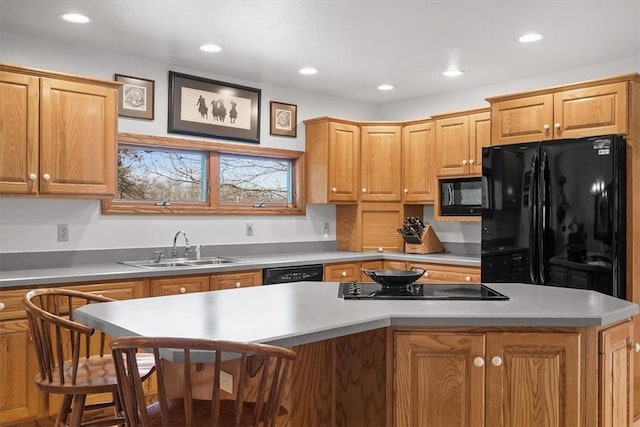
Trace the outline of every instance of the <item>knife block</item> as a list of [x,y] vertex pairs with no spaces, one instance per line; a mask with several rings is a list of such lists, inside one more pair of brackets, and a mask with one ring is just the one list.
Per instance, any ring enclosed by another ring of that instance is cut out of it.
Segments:
[[443,252],[444,248],[440,240],[430,225],[426,225],[422,233],[421,239],[421,243],[409,243],[405,241],[405,253],[422,254],[435,253],[439,252]]

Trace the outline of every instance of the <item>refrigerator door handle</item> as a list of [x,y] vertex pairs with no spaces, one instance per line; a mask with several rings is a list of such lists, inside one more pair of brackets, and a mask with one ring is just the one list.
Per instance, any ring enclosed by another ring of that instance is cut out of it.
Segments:
[[546,283],[545,271],[544,267],[545,263],[545,249],[544,251],[546,230],[549,225],[546,220],[547,218],[547,197],[549,196],[547,179],[548,167],[548,160],[547,153],[543,153],[540,163],[540,168],[538,207],[538,224],[537,228],[538,250],[538,278],[542,284]]
[[538,212],[537,206],[538,190],[537,186],[538,180],[538,155],[535,153],[532,159],[530,168],[529,193],[529,272],[531,281],[534,285],[538,283],[537,254],[537,234]]

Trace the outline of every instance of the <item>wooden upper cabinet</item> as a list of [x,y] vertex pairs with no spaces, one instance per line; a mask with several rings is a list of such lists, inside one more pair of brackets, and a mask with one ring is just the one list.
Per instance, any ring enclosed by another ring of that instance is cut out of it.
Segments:
[[436,145],[435,143],[436,153],[437,176],[450,177],[481,176],[482,147],[490,145],[491,116],[487,110],[477,110],[475,111],[458,113],[451,115],[436,118]]
[[402,167],[403,189],[403,201],[409,203],[433,203],[435,196],[436,177],[435,168],[435,127],[433,121],[412,124],[403,126],[402,135]]
[[37,189],[39,120],[38,112],[39,98],[39,78],[30,76],[0,71],[0,136],[0,193],[25,194],[35,194]]
[[538,141],[555,139],[587,137],[608,134],[628,134],[629,80],[623,77],[596,82],[584,83],[529,93],[497,97],[487,98],[491,105],[492,135],[491,145],[497,145]]
[[99,198],[115,196],[116,182],[117,106],[117,91],[118,83],[8,65],[0,64],[0,97],[3,101],[0,106],[0,193],[11,194],[33,194],[62,195]]
[[490,111],[479,113],[469,115],[469,136],[470,146],[469,151],[470,155],[469,164],[469,171],[470,175],[482,176],[482,148],[491,145],[491,126]]
[[99,196],[115,196],[116,151],[117,135],[116,93],[115,89],[76,82],[43,78],[41,82],[41,123],[40,192],[50,194],[87,194]]
[[628,82],[621,82],[585,88],[562,91],[554,94],[554,139],[569,138],[610,134],[626,134],[628,130]]
[[402,164],[401,153],[401,143],[402,127],[398,125],[369,125],[361,127],[361,186],[360,201],[390,202],[401,201],[401,168]]
[[354,202],[358,201],[360,165],[360,129],[358,124],[324,117],[322,118],[305,121],[306,139],[305,155],[306,159],[306,199],[308,203]]

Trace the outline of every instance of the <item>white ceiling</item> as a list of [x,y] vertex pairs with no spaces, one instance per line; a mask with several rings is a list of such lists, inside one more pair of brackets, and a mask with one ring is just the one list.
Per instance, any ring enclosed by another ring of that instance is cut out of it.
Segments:
[[[580,1],[576,0],[536,1],[515,0],[491,1],[295,0],[234,1],[224,0],[0,0],[0,31],[108,51],[251,81],[321,93],[376,104],[491,84],[640,56],[640,0]],[[82,12],[94,18],[94,23],[82,26],[67,23],[57,18],[58,14],[66,11]],[[533,31],[546,35],[542,42],[527,45],[516,42],[519,35]],[[452,61],[467,73],[453,80],[439,75]],[[221,45],[223,52],[207,55],[197,48],[206,42]],[[303,66],[312,66],[320,70],[316,76],[301,76],[296,71]],[[395,91],[381,92],[375,89],[381,82],[396,86]]]

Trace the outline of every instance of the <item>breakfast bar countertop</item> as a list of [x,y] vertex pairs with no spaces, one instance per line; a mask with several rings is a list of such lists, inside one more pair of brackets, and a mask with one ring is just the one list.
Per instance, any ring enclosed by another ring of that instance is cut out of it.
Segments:
[[390,326],[420,326],[443,327],[453,326],[488,327],[593,327],[606,326],[637,314],[639,310],[636,304],[593,291],[519,284],[491,284],[490,287],[508,296],[508,301],[345,300],[338,298],[338,282],[296,282],[283,284],[120,301],[88,305],[75,310],[76,319],[114,336],[138,335],[145,336],[172,336],[257,342],[285,346],[294,346]]

